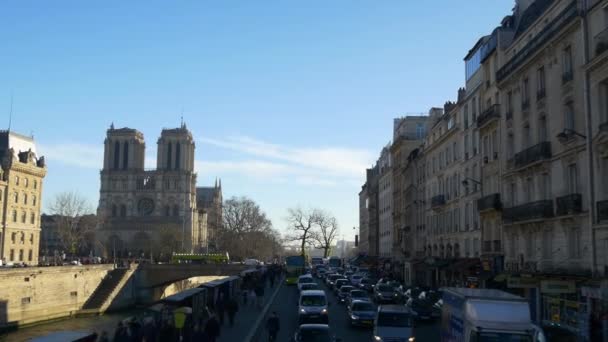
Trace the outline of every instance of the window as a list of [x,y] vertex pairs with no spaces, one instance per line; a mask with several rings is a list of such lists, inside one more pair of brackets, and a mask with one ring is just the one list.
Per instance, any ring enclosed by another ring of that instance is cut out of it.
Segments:
[[522,87],[522,96],[521,94],[522,100],[522,109],[527,109],[529,106],[529,95],[530,97],[529,90],[529,80],[527,77],[523,80]]
[[545,72],[544,65],[537,70],[537,99],[541,99],[545,97]]
[[465,241],[465,256],[468,257],[471,255],[471,243],[469,238],[466,238]]
[[568,176],[567,183],[569,194],[574,194],[578,193],[578,177],[577,166],[576,164],[572,164],[568,166],[567,175]]
[[511,234],[510,236],[509,251],[509,255],[513,258],[517,257],[516,256],[516,241],[517,237],[515,234]]
[[541,175],[542,183],[541,194],[544,196],[543,199],[548,200],[552,199],[551,198],[551,186],[549,174],[545,174],[547,173]]
[[19,198],[18,193],[15,192],[14,195],[14,203],[18,204],[18,202]]
[[33,259],[33,251],[30,249],[28,252],[28,261],[30,261],[30,263]]
[[513,158],[514,154],[514,137],[512,133],[509,133],[507,137],[507,156],[509,159]]
[[13,257],[15,256],[14,249],[11,249],[10,252],[9,261],[14,261],[15,258]]
[[13,232],[11,235],[11,241],[14,245],[16,242],[16,237],[17,233]]
[[27,205],[27,194],[24,193],[23,196],[23,204],[26,205]]
[[477,155],[478,153],[478,141],[479,135],[478,137],[478,132],[474,132],[471,137],[472,142],[473,154],[473,155]]
[[575,121],[573,104],[572,102],[568,102],[565,106],[564,129],[565,128],[566,129],[575,130]]
[[33,213],[31,213],[30,218],[30,224],[35,224],[35,214]]
[[179,169],[181,161],[181,145],[178,141],[178,143],[176,143],[176,152],[175,165],[175,169]]
[[526,251],[526,257],[529,259],[533,259],[534,255],[534,234],[533,232],[529,232],[527,235],[527,238],[525,239]]
[[608,80],[605,80],[600,83],[600,90],[598,98],[599,102],[600,114],[600,119],[601,123],[608,122]]
[[116,205],[112,205],[112,217],[116,217],[117,215],[117,207]]
[[533,180],[531,177],[526,179],[526,185],[524,189],[525,199],[525,203],[529,203],[533,201],[534,186],[533,185]]
[[468,104],[465,104],[464,109],[464,127],[465,129],[469,127],[469,119]]
[[542,115],[539,119],[539,128],[538,126],[539,131],[538,136],[539,134],[539,142],[541,142],[548,141],[547,132],[547,125],[546,116]]
[[24,187],[26,187],[27,188],[29,183],[28,178],[25,178],[24,181]]
[[530,127],[527,123],[523,128],[522,141],[522,149],[528,148],[531,144],[531,140]]
[[553,235],[551,230],[544,230],[542,234],[543,234],[543,252],[542,250],[543,259],[551,259],[552,257],[553,252],[552,245],[553,239]]
[[470,226],[470,204],[467,202],[465,205],[465,230],[468,231]]
[[567,82],[573,79],[573,68],[572,51],[571,46],[567,46],[563,51],[563,72],[562,79],[565,84]]
[[474,238],[473,242],[474,256],[477,257],[479,256],[480,252],[480,242],[479,238]]
[[37,189],[37,180],[34,180],[33,183],[33,188],[36,189]]
[[[426,130],[424,124],[422,123],[417,123],[416,126],[416,136],[418,140],[420,140],[424,138],[426,134]],[[450,128],[448,122],[448,129]]]
[[171,168],[172,156],[172,144],[170,141],[167,145],[167,159],[166,166],[167,164],[167,169],[169,169]]
[[454,232],[458,232],[459,228],[460,218],[459,211],[460,213],[459,208],[454,208],[453,213],[454,221],[453,230]]
[[509,198],[511,202],[511,206],[515,206],[515,205],[517,202],[516,183],[512,182],[509,187]]
[[17,218],[18,214],[17,216],[17,211],[15,210],[14,209],[12,214],[13,218],[13,222],[17,222]]
[[467,160],[469,155],[469,137],[470,136],[466,135],[464,137],[464,146],[465,160]]
[[477,104],[477,99],[474,97],[472,100],[471,104],[472,114],[472,121],[474,122],[476,120],[477,116],[477,107],[476,102]]
[[457,161],[458,159],[458,155],[457,142],[453,142],[453,149],[452,147],[453,153],[453,161]]
[[113,169],[115,170],[119,170],[119,166],[120,158],[119,160],[120,150],[120,144],[117,140],[114,145],[114,152]]
[[568,231],[568,254],[569,258],[577,259],[581,258],[581,249],[580,240],[581,232],[579,228],[573,228]]
[[24,255],[24,251],[25,250],[21,249],[19,251],[19,259],[17,260],[22,261],[23,261]]
[[127,210],[126,205],[125,206],[124,204],[120,206],[120,216],[122,217],[126,217]]
[[508,119],[512,116],[513,108],[513,104],[512,106],[513,100],[513,95],[512,91],[509,91],[507,94],[506,107],[506,118]]
[[176,205],[174,205],[173,210],[173,216],[178,216],[179,214],[179,207]]
[[32,245],[34,242],[34,234],[32,233],[30,234],[30,238],[29,240]]
[[15,185],[19,186],[18,185],[20,184],[20,180],[19,176],[15,176]]
[[489,145],[489,138],[488,136],[484,136],[483,138],[482,153],[484,160],[484,162],[487,162],[490,158],[491,160]]
[[21,218],[21,222],[24,223],[26,223],[26,212],[24,212],[26,211],[22,212]]
[[499,146],[498,139],[498,135],[496,130],[493,130],[491,134],[491,146],[492,156],[490,156],[494,159],[498,159],[498,150]]
[[35,206],[36,206],[36,196],[32,196],[32,205]]

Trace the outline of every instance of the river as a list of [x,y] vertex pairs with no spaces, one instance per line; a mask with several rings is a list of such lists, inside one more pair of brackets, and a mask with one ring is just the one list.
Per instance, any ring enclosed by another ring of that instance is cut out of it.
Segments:
[[142,313],[142,310],[128,310],[99,316],[95,316],[76,318],[68,318],[45,323],[38,324],[33,326],[22,328],[11,332],[0,334],[0,341],[14,342],[27,341],[33,338],[46,335],[50,333],[61,331],[83,331],[90,332],[95,331],[99,333],[105,329],[111,338],[119,321],[131,316],[134,316]]

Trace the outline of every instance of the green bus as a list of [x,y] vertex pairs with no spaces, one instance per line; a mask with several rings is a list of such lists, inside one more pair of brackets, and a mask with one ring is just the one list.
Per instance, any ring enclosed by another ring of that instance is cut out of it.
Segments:
[[298,277],[304,273],[305,264],[305,260],[303,256],[288,256],[285,261],[286,267],[286,285],[293,285],[297,284]]
[[176,253],[174,253],[171,259],[172,263],[182,263],[205,264],[210,264],[227,263],[230,261],[228,253],[204,254],[177,253]]

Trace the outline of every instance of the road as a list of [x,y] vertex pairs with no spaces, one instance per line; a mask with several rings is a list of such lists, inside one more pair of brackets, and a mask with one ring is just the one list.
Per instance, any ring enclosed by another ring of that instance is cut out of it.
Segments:
[[[345,305],[339,303],[333,293],[325,285],[322,281],[316,280],[325,291],[328,297],[330,303],[329,312],[330,326],[335,336],[339,338],[344,342],[368,342],[372,341],[372,328],[351,327],[348,323]],[[283,285],[273,303],[269,312],[276,311],[280,319],[281,327],[277,342],[291,342],[297,327],[298,315],[297,311],[298,293],[296,286],[287,286]],[[419,322],[415,328],[417,341],[432,342],[439,341],[439,322],[425,323],[427,322]]]

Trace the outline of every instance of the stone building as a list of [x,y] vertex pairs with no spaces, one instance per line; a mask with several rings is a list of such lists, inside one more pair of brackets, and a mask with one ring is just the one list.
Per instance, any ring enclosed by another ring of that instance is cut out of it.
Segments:
[[33,138],[24,136],[10,131],[0,131],[0,259],[5,262],[22,263],[30,265],[37,265],[39,257],[41,200],[42,195],[43,181],[47,171],[44,158],[37,155],[36,148]]
[[387,258],[391,258],[394,238],[393,233],[393,180],[392,161],[390,151],[390,144],[382,150],[381,155],[378,161],[379,172],[378,189],[378,203],[379,235],[378,241],[379,245],[378,257]]
[[372,168],[366,169],[366,183],[362,186],[362,190],[359,194],[360,206],[360,210],[364,210],[363,214],[360,213],[360,230],[359,234],[360,244],[359,252],[365,255],[377,257],[379,254],[379,208],[378,204],[379,182],[379,165],[375,164]]
[[60,256],[63,252],[71,254],[71,246],[67,245],[67,242],[62,240],[59,226],[74,223],[77,230],[83,233],[84,242],[79,249],[74,251],[76,256],[88,256],[96,250],[95,242],[94,229],[97,223],[97,219],[95,215],[89,214],[74,218],[57,215],[50,215],[42,214],[40,218],[41,222],[40,247],[40,258],[47,257],[47,261],[51,257]]
[[104,246],[104,254],[108,256],[125,257],[146,256],[153,255],[166,257],[173,252],[191,252],[200,250],[201,234],[198,218],[196,191],[196,175],[194,171],[194,156],[195,144],[190,132],[183,123],[178,129],[163,129],[157,143],[157,169],[149,170],[144,169],[145,143],[143,134],[135,129],[125,128],[117,129],[112,125],[105,140],[104,161],[101,177],[100,199],[97,213],[99,221],[98,238]]
[[206,234],[202,234],[204,240],[201,243],[205,250],[216,251],[219,246],[217,246],[217,238],[218,230],[221,229],[223,222],[223,203],[221,179],[220,178],[219,185],[217,179],[213,187],[199,187],[196,189],[197,207],[200,213],[199,220],[200,228],[206,230]]

